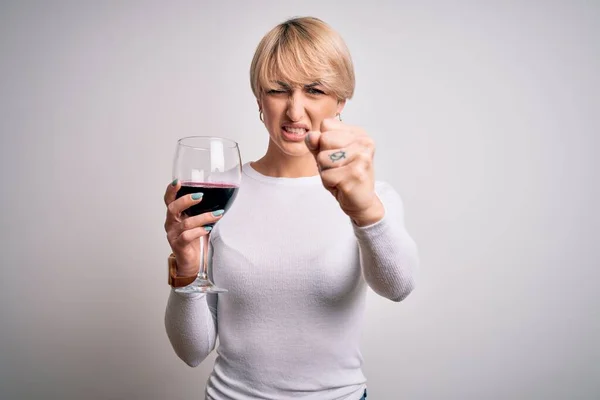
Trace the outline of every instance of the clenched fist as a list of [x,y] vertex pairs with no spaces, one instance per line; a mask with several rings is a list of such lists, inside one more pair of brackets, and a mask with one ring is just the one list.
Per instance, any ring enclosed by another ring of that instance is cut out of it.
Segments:
[[375,193],[375,184],[373,162],[375,147],[374,142],[363,129],[345,124],[333,118],[323,120],[319,131],[310,131],[305,138],[307,146],[315,158],[318,166],[323,184],[337,200],[342,210],[359,226],[364,226],[372,224],[382,219],[384,215],[383,205]]

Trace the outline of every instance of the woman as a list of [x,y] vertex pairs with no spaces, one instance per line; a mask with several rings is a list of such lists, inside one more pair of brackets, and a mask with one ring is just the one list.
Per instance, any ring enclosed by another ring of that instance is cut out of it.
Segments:
[[[413,275],[418,263],[416,246],[404,228],[402,201],[389,185],[374,180],[373,164],[374,144],[365,131],[340,121],[344,105],[354,92],[354,74],[350,55],[341,37],[322,21],[314,18],[297,18],[282,23],[269,32],[259,44],[251,65],[251,86],[258,103],[259,115],[271,137],[266,153],[259,161],[244,164],[242,182],[238,197],[226,217],[212,230],[211,243],[214,283],[230,290],[225,295],[181,294],[171,291],[165,317],[167,334],[177,355],[192,367],[201,363],[212,350],[219,337],[218,356],[207,384],[206,399],[342,399],[357,400],[366,398],[366,380],[361,370],[362,359],[359,347],[367,285],[380,295],[395,301],[402,301],[413,289]],[[165,199],[168,209],[165,229],[176,260],[178,276],[195,276],[199,263],[198,238],[208,232],[203,227],[223,217],[206,214],[186,219],[181,212],[202,200],[193,195],[174,200],[180,184],[175,182],[166,189]]]

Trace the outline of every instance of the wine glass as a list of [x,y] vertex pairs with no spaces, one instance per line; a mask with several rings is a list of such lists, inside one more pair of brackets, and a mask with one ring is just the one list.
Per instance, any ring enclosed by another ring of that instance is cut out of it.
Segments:
[[[222,137],[192,136],[178,139],[173,167],[173,179],[178,179],[181,183],[181,187],[178,191],[176,197],[202,192],[203,196],[201,201],[183,212],[189,217],[195,216],[203,213],[229,209],[237,194],[241,180],[241,159],[238,144],[234,141]],[[227,292],[227,290],[216,286],[209,278],[208,264],[209,234],[200,238],[200,267],[198,276],[194,282],[187,286],[175,289],[176,292],[185,293],[220,293]]]

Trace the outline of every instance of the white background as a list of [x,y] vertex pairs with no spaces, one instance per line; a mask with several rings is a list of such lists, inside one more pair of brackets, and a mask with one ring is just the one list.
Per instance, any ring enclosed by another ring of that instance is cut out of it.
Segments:
[[249,65],[258,40],[275,25],[291,16],[310,15],[324,19],[343,35],[354,57],[358,90],[342,116],[347,123],[363,126],[377,140],[377,178],[391,182],[405,200],[408,229],[420,247],[421,271],[416,291],[399,305],[370,294],[362,347],[371,400],[600,399],[600,241],[598,160],[600,115],[600,6],[595,1],[445,1],[295,2],[28,1],[14,1],[0,4],[0,161],[2,184],[0,299],[0,399],[200,399],[214,357],[192,370],[174,356],[164,331],[163,318],[167,295],[163,192],[171,177],[171,164],[176,138],[196,134],[224,135],[239,140],[244,162],[261,157],[268,141],[249,86]]

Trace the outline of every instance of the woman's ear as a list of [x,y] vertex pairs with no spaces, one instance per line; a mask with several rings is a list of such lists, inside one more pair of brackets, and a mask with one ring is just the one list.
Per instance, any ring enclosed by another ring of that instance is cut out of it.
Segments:
[[336,113],[339,114],[341,114],[346,103],[346,100],[338,100]]

